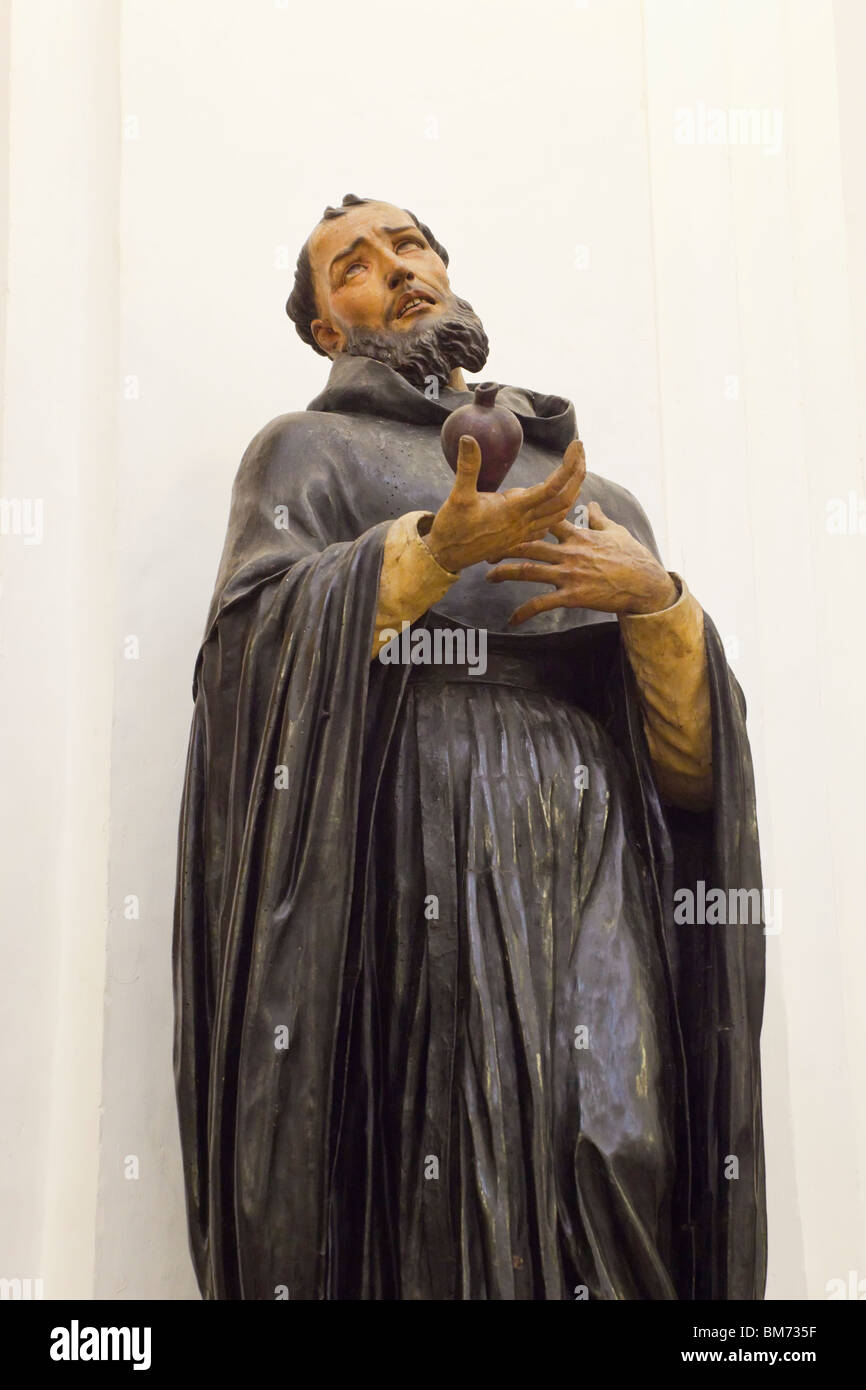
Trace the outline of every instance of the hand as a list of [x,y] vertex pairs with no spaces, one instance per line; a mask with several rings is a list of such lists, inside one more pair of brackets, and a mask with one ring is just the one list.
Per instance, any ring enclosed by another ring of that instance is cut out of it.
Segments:
[[439,564],[452,574],[481,561],[493,562],[513,553],[521,543],[538,541],[563,519],[578,495],[586,470],[583,444],[577,440],[571,442],[565,452],[562,464],[541,483],[528,488],[516,488],[494,493],[478,492],[476,485],[481,463],[481,450],[473,436],[463,435],[460,439],[455,481],[450,494],[434,517],[429,533],[423,539]]
[[620,614],[657,612],[671,606],[678,597],[676,585],[661,564],[625,527],[609,519],[596,502],[588,503],[589,528],[579,528],[564,519],[549,528],[559,543],[536,540],[515,546],[509,553],[509,560],[487,574],[489,582],[513,580],[554,585],[554,591],[531,598],[513,613],[508,624],[514,627],[539,613],[562,607],[578,607]]

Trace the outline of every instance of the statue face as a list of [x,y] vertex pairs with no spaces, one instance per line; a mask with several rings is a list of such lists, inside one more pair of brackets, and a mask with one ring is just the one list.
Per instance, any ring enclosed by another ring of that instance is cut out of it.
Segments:
[[[317,300],[322,316],[311,323],[311,330],[319,346],[332,357],[346,350],[355,329],[365,335],[382,333],[411,335],[414,330],[452,310],[455,304],[445,265],[404,210],[385,203],[372,203],[348,209],[342,217],[320,223],[310,236],[309,249]],[[418,293],[422,303],[406,308],[409,293]]]

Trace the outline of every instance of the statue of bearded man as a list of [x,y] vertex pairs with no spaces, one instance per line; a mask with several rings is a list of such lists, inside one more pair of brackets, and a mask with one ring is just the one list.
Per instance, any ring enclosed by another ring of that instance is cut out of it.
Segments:
[[217,1299],[748,1299],[763,1296],[766,1252],[759,1048],[764,976],[762,919],[684,922],[673,903],[709,884],[727,901],[760,903],[760,864],[745,703],[716,631],[682,577],[664,568],[643,508],[625,488],[588,471],[572,403],[559,396],[505,384],[496,399],[517,414],[525,439],[503,491],[479,492],[480,448],[464,435],[454,474],[439,447],[442,422],[471,396],[489,349],[480,318],[450,287],[447,253],[426,225],[401,207],[349,195],[323,215],[301,251],[288,311],[302,340],[332,363],[324,389],[307,407],[270,421],[248,446],[236,478],[226,544],[193,676],[194,707],[181,819],[174,932],[175,1067],[191,1249],[202,1296]]

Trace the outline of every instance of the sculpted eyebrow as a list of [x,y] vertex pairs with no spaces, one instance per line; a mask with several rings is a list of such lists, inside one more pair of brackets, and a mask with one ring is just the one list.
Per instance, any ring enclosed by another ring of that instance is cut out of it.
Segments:
[[346,248],[335,256],[332,260],[330,268],[332,270],[337,263],[351,254],[360,246],[366,242],[366,237],[359,236]]
[[[352,242],[350,246],[333,257],[330,267],[332,271],[337,263],[353,253],[359,247],[367,242],[367,238],[359,236]],[[384,227],[379,230],[389,235],[394,235],[406,231],[414,231],[420,235],[419,230],[414,224],[408,224],[397,228]]]

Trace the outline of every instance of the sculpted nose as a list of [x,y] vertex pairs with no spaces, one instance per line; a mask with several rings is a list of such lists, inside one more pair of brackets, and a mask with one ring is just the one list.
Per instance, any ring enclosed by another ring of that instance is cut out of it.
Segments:
[[388,280],[389,288],[395,290],[400,284],[402,279],[406,280],[407,284],[414,280],[414,271],[396,267],[391,273]]

